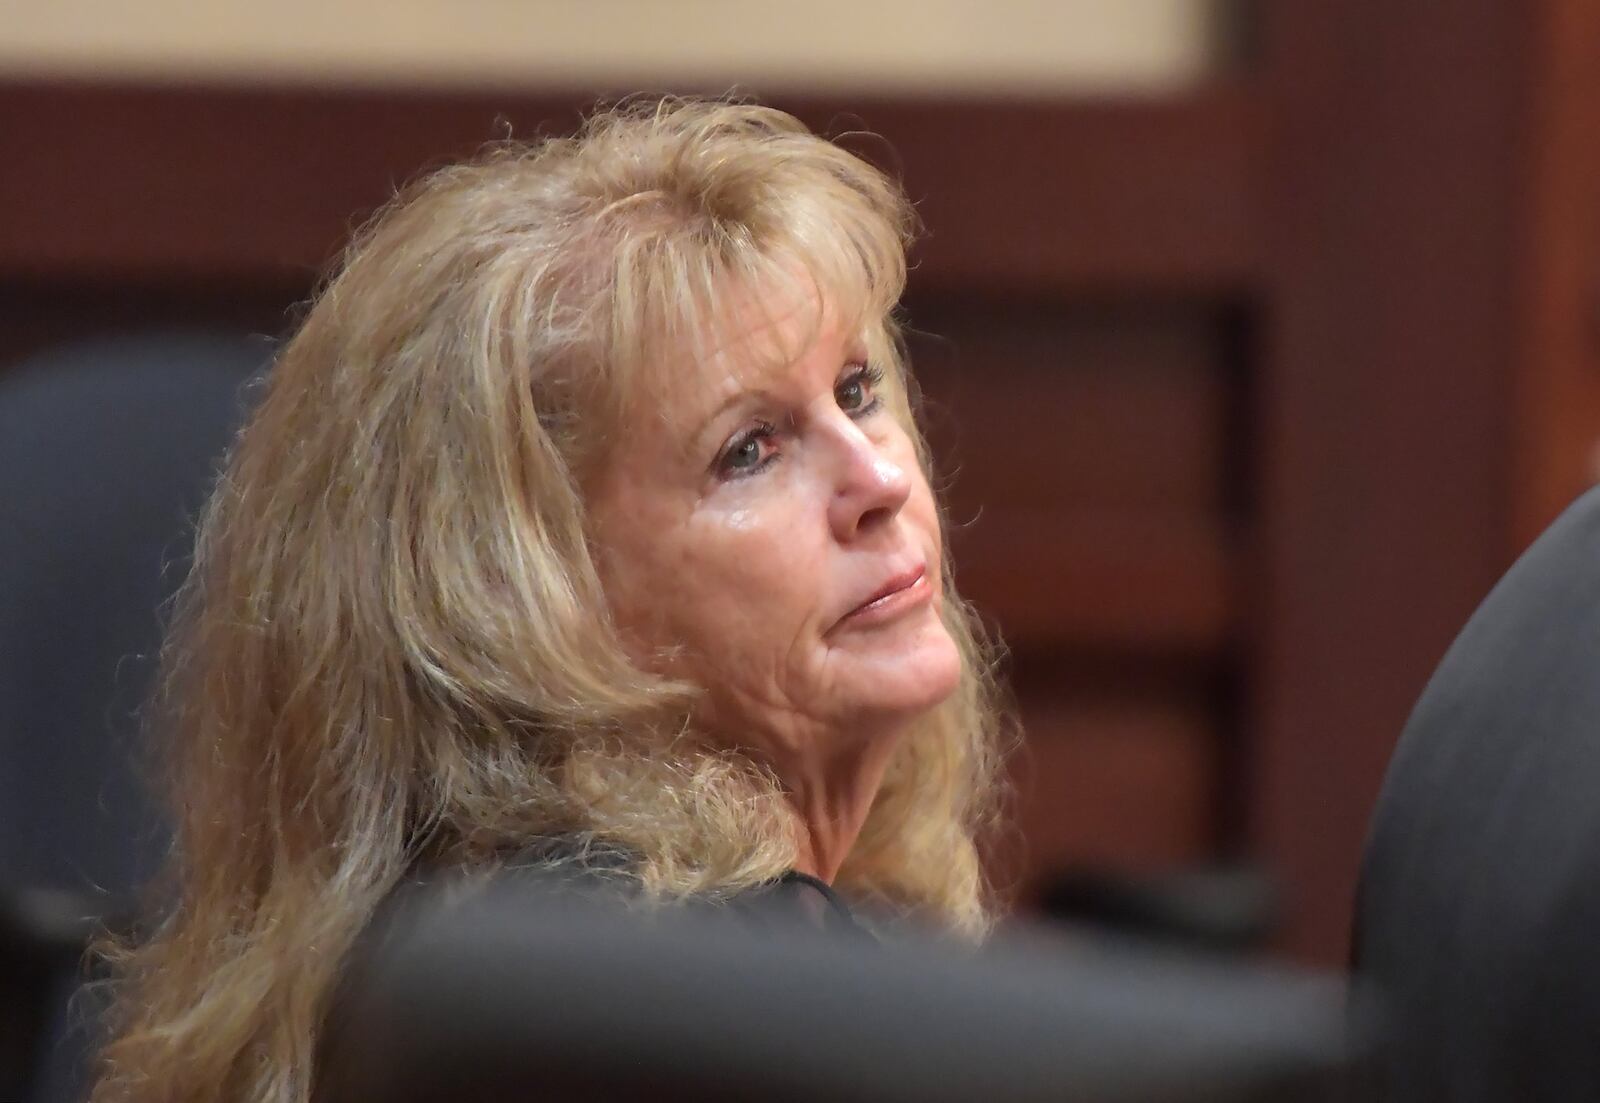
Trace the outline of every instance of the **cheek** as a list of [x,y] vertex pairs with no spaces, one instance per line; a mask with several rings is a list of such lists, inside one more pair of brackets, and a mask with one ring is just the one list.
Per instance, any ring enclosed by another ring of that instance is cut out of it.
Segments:
[[775,496],[757,508],[705,509],[697,513],[685,531],[684,574],[673,582],[691,602],[690,617],[701,635],[716,633],[782,645],[811,618],[824,592],[826,559],[822,527],[804,516],[804,510],[796,500]]
[[774,496],[763,502],[697,508],[687,512],[633,510],[623,524],[608,526],[601,534],[602,577],[611,611],[636,657],[658,667],[661,652],[685,647],[698,665],[757,664],[770,667],[815,620],[825,591],[826,548],[819,536],[827,533],[815,520],[807,525],[796,497]]
[[[594,558],[610,615],[633,651],[638,652],[663,644],[671,607],[663,598],[674,591],[663,586],[664,580],[685,576],[691,571],[685,560],[682,535],[687,509],[664,496],[632,490],[610,494],[592,508]],[[630,482],[633,487],[644,485],[637,477]]]

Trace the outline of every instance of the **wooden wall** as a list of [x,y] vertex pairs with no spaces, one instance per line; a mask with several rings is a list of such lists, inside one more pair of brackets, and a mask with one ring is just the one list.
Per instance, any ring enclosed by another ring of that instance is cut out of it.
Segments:
[[[1074,863],[1156,872],[1224,858],[1260,862],[1281,884],[1287,907],[1280,948],[1308,960],[1340,961],[1364,823],[1390,746],[1436,657],[1516,549],[1587,474],[1571,467],[1600,423],[1600,388],[1545,350],[1566,341],[1595,249],[1568,243],[1571,226],[1594,226],[1600,205],[1565,173],[1581,161],[1592,180],[1600,95],[1536,83],[1550,57],[1577,81],[1596,58],[1570,38],[1600,0],[1484,4],[1282,1],[1262,8],[1252,69],[1191,92],[1147,100],[991,101],[942,99],[778,101],[830,133],[867,127],[883,137],[929,228],[908,299],[931,433],[947,475],[962,584],[1008,639],[1028,748],[1018,765],[1026,856],[1004,855],[1025,890]],[[213,323],[275,333],[355,220],[401,180],[503,133],[567,129],[590,96],[25,84],[0,85],[0,142],[15,153],[0,177],[0,357],[64,337],[156,323]]]

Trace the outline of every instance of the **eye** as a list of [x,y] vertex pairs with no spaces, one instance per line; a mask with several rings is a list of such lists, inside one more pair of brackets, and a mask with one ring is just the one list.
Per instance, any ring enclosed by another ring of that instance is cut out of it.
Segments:
[[771,440],[776,428],[768,422],[761,422],[754,427],[734,437],[720,455],[716,464],[716,470],[719,476],[725,479],[745,477],[764,469],[778,458],[777,453],[771,450]]
[[881,399],[875,392],[883,380],[883,369],[874,366],[863,364],[851,367],[836,386],[834,391],[836,402],[841,410],[852,417],[864,417],[876,411],[881,405]]

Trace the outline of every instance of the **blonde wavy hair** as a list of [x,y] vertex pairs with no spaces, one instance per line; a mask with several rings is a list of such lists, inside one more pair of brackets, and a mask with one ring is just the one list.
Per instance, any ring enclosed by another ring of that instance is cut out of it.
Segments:
[[[168,748],[175,835],[160,923],[142,942],[115,948],[112,1027],[93,1100],[305,1102],[318,1030],[342,958],[384,897],[419,861],[483,871],[550,838],[624,850],[646,901],[733,893],[776,877],[795,862],[798,821],[771,772],[693,735],[694,688],[657,679],[629,662],[610,622],[588,539],[582,493],[617,410],[674,341],[726,322],[729,288],[757,288],[801,274],[856,317],[888,379],[892,405],[925,457],[894,319],[915,219],[899,187],[880,172],[777,110],[719,100],[629,102],[592,115],[575,137],[492,147],[471,163],[445,168],[411,185],[364,227],[279,354],[254,415],[237,440],[200,526],[194,566],[174,609],[157,724]],[[995,822],[1000,718],[991,650],[947,576],[945,615],[966,667],[958,690],[901,742],[858,841],[835,880],[845,891],[977,936],[991,921],[977,838]]]

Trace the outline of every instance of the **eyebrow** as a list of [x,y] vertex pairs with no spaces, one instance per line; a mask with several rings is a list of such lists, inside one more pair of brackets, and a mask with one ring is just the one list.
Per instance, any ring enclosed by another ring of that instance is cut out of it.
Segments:
[[698,426],[686,439],[686,452],[698,452],[702,438],[706,437],[717,422],[732,409],[743,404],[756,404],[763,400],[773,400],[778,397],[769,388],[763,387],[752,389],[742,387],[727,396],[711,411],[699,420]]
[[[697,453],[701,441],[715,423],[729,411],[742,403],[758,404],[762,400],[779,401],[780,397],[771,387],[763,385],[752,388],[743,386],[727,396],[711,411],[699,419],[697,428],[687,436],[685,451]],[[866,362],[870,357],[870,349],[865,341],[853,340],[843,345],[840,365],[835,374],[835,378],[844,367],[857,362]],[[775,372],[794,367],[794,361],[774,366]]]

